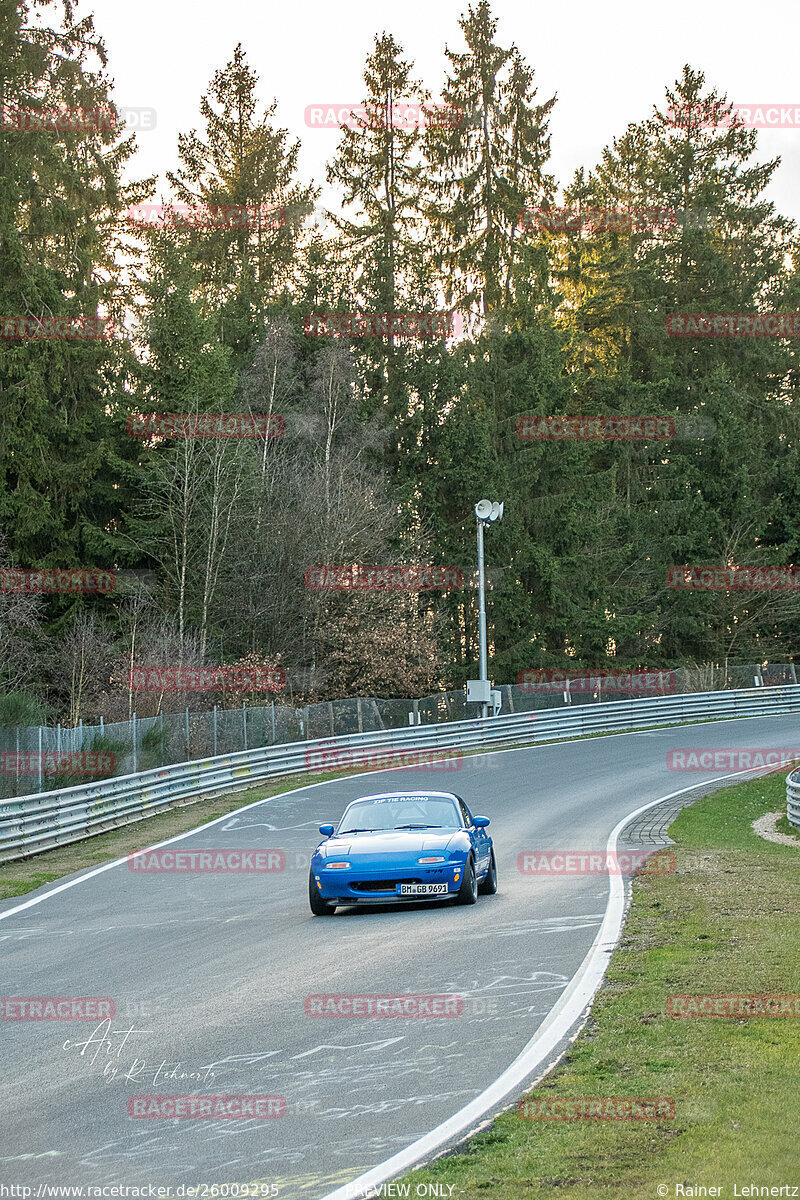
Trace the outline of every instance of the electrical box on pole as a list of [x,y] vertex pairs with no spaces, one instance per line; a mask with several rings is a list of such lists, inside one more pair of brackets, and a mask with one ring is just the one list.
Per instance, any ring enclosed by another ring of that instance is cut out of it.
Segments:
[[475,703],[487,704],[491,703],[492,690],[490,680],[467,680],[467,703],[477,702]]

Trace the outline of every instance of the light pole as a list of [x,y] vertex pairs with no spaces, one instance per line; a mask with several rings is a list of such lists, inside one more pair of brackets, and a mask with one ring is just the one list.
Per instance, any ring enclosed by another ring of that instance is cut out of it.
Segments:
[[[483,534],[484,526],[493,523],[502,518],[505,504],[482,499],[475,506],[477,526],[479,588],[479,678],[483,685],[484,696],[488,695],[488,664],[485,596],[485,575]],[[485,718],[488,714],[488,704],[486,699],[481,699],[481,716]]]

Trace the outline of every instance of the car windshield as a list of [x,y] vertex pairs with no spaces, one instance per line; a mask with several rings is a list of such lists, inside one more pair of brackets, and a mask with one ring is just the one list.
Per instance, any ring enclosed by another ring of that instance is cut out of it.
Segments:
[[398,829],[461,828],[459,812],[454,800],[447,797],[407,796],[381,797],[355,802],[346,810],[337,835],[358,832],[375,832]]

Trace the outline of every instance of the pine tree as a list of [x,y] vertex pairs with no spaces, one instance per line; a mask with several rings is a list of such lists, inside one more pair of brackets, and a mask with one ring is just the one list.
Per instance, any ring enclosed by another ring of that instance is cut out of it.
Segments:
[[[401,57],[402,50],[391,34],[376,36],[372,54],[367,59],[364,74],[363,114],[355,112],[351,127],[344,126],[341,141],[328,168],[327,179],[341,188],[341,202],[347,215],[329,214],[336,230],[335,249],[340,264],[346,265],[354,302],[362,311],[384,313],[434,309],[436,299],[425,277],[419,150],[424,107],[429,94],[412,76],[413,66]],[[396,429],[396,442],[384,461],[394,471],[405,450],[404,426],[409,419],[408,383],[415,370],[415,348],[400,338],[365,339],[357,349],[371,412],[381,410]]]
[[[0,340],[0,519],[16,563],[22,566],[112,566],[116,558],[115,530],[129,498],[123,477],[132,450],[119,422],[109,415],[135,365],[119,328],[125,300],[121,261],[117,255],[120,214],[129,201],[147,193],[148,183],[126,186],[121,181],[122,168],[134,151],[134,137],[123,137],[113,116],[103,43],[95,35],[91,17],[73,19],[73,5],[52,0],[2,0],[0,18],[0,310],[4,316],[110,316],[118,323],[114,340]],[[43,114],[57,112],[75,118],[75,129],[62,128]],[[51,614],[68,602],[52,599],[47,606]],[[96,128],[90,128],[94,113],[100,116]],[[38,129],[32,116],[43,116]]]
[[[300,183],[296,177],[300,141],[289,142],[288,131],[273,124],[278,102],[274,100],[259,117],[256,91],[260,77],[248,65],[241,43],[225,68],[215,73],[208,94],[202,96],[200,108],[205,124],[205,137],[195,130],[179,136],[180,169],[166,174],[180,202],[199,212],[198,227],[179,232],[180,240],[191,246],[196,258],[199,287],[207,312],[215,312],[224,344],[234,347],[237,366],[248,362],[269,304],[285,293],[295,282],[302,239],[302,216],[311,212],[320,189]],[[235,220],[228,224],[224,209],[233,207]]]
[[377,305],[375,311],[391,312],[417,300],[408,294],[410,265],[419,259],[421,247],[420,169],[417,152],[421,138],[420,120],[406,118],[405,105],[414,100],[421,106],[428,96],[421,84],[412,78],[412,65],[401,58],[401,48],[390,33],[375,37],[374,52],[366,59],[365,76],[364,116],[356,113],[351,127],[343,127],[341,141],[327,172],[328,182],[338,184],[342,190],[341,200],[346,209],[354,209],[353,220],[331,214],[349,262],[354,284],[365,303]]
[[[665,109],[614,142],[590,180],[592,201],[602,210],[630,214],[628,223],[581,221],[581,229],[558,240],[572,244],[559,282],[571,308],[564,310],[582,352],[575,357],[575,405],[580,413],[664,414],[675,420],[677,436],[666,444],[605,444],[593,454],[593,469],[614,471],[615,502],[611,519],[620,546],[628,547],[626,566],[613,554],[602,589],[611,641],[622,658],[658,655],[663,660],[718,660],[737,652],[753,657],[760,618],[772,622],[782,603],[773,597],[669,592],[665,578],[668,565],[759,561],[780,485],[773,448],[785,414],[784,390],[792,351],[777,339],[669,338],[664,325],[668,314],[686,312],[750,312],[782,307],[787,284],[785,263],[790,227],[762,194],[778,162],[751,166],[757,134],[724,119],[731,108],[722,96],[706,89],[703,74],[687,67],[673,89],[667,89]],[[585,200],[582,180],[577,180],[568,197],[574,205]]]
[[520,255],[518,232],[519,212],[527,205],[540,204],[552,194],[554,180],[544,171],[549,152],[547,121],[556,97],[537,105],[533,74],[516,48],[504,49],[494,41],[498,21],[492,17],[487,0],[482,0],[459,22],[467,44],[467,53],[445,52],[451,66],[443,91],[443,100],[453,120],[429,126],[425,141],[431,197],[429,211],[435,255],[447,301],[484,317],[510,300],[515,263]]
[[[423,217],[424,189],[420,151],[424,126],[439,115],[392,34],[377,35],[364,72],[363,116],[358,115],[346,129],[328,170],[328,181],[342,187],[341,201],[350,216],[334,216],[337,261],[348,269],[353,303],[368,312],[433,311],[441,308],[441,297],[428,269],[427,227]],[[412,342],[392,337],[360,340],[354,348],[365,390],[366,416],[380,413],[388,433],[376,458],[391,477],[403,518],[394,551],[403,559],[430,559],[433,552],[426,535],[433,513],[426,492],[426,470],[434,467],[441,409],[449,399],[450,354],[444,340]],[[436,599],[420,596],[417,604],[430,618]]]

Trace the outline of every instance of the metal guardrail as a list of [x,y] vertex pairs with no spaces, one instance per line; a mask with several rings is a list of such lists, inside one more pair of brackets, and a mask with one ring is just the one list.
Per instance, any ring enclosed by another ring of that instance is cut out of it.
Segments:
[[787,801],[787,817],[789,822],[800,831],[800,768],[797,768],[787,775],[787,785],[786,789]]
[[271,746],[146,771],[0,802],[0,862],[17,860],[139,820],[201,797],[211,797],[251,786],[260,781],[296,773],[320,772],[348,765],[342,752],[351,751],[352,765],[370,767],[369,752],[418,751],[476,750],[506,745],[527,744],[709,718],[728,718],[800,712],[800,684],[774,687],[627,700],[475,720],[341,736],[334,738]]
[[[464,721],[475,715],[463,687],[416,698],[351,697],[294,707],[293,703],[259,703],[203,712],[184,705],[182,711],[160,712],[149,716],[132,712],[129,719],[109,722],[101,714],[97,726],[79,720],[75,726],[0,726],[0,802],[36,791],[61,789],[102,777],[121,776],[208,758],[235,755],[248,749],[415,725]],[[572,670],[537,668],[521,672],[518,684],[496,684],[502,696],[502,713],[512,715],[582,704],[610,703],[649,696],[686,695],[716,691],[797,685],[797,668],[794,663],[717,664],[630,673],[613,669],[608,659],[608,670],[583,668]],[[69,755],[103,753],[111,754],[113,769],[85,777],[80,763],[71,773]],[[311,675],[301,671],[291,677],[299,693],[311,689]],[[154,695],[142,698],[148,709],[157,703]]]

